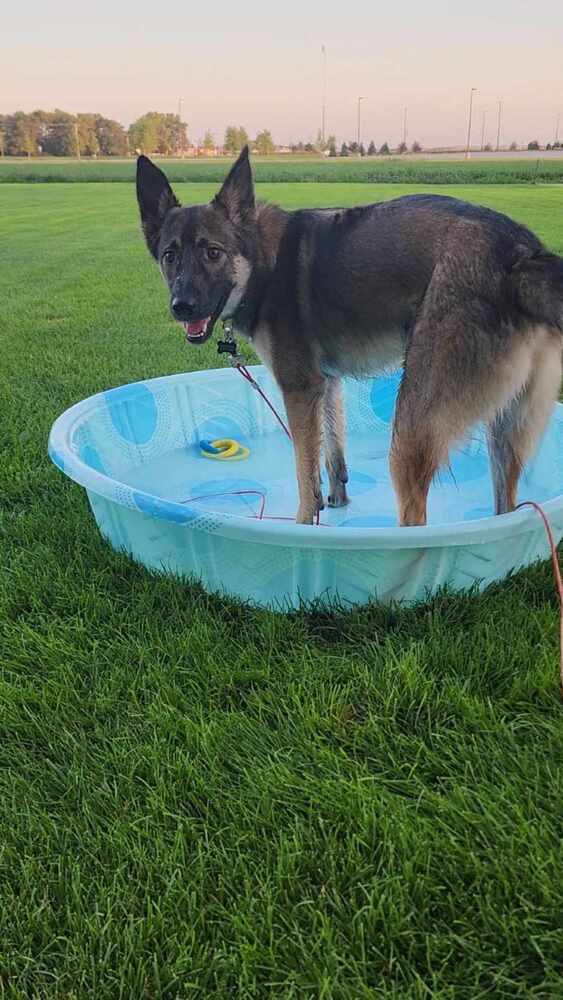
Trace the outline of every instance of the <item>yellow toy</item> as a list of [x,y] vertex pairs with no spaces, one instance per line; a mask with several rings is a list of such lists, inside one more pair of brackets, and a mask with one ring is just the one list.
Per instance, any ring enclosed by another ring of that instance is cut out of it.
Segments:
[[211,442],[205,441],[200,441],[200,450],[203,457],[218,460],[234,461],[248,458],[250,453],[249,449],[233,439],[218,439]]

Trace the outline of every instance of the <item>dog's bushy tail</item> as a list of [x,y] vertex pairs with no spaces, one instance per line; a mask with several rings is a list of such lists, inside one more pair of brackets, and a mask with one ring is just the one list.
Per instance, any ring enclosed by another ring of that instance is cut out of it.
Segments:
[[544,249],[540,249],[530,254],[523,255],[513,269],[518,300],[520,305],[533,321],[551,326],[563,332],[563,258]]

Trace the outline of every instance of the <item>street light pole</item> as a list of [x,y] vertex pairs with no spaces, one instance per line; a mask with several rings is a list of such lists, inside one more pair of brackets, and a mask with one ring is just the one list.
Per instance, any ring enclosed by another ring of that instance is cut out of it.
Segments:
[[498,113],[497,134],[496,151],[498,152],[500,148],[500,138],[501,124],[502,106],[502,102],[500,99],[498,102]]
[[362,97],[358,97],[357,127],[357,144],[359,148],[361,141],[361,102],[366,98]]
[[326,49],[324,43],[321,48],[322,58],[322,105],[321,128],[321,132],[323,147],[324,147],[326,138],[325,134],[326,122]]
[[469,114],[468,123],[468,127],[467,140],[465,154],[465,158],[469,160],[470,154],[470,148],[471,128],[472,118],[473,96],[477,89],[478,88],[471,88],[470,91]]
[[178,114],[179,126],[177,146],[177,155],[182,155],[183,157],[184,147],[183,138],[181,132],[182,111],[183,103],[183,98],[179,96],[178,101]]

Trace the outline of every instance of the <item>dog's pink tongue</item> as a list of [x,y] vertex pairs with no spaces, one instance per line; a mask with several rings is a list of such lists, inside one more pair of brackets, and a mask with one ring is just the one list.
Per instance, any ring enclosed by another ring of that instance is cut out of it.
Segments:
[[188,336],[202,336],[205,332],[209,321],[209,317],[198,321],[184,323],[184,327]]

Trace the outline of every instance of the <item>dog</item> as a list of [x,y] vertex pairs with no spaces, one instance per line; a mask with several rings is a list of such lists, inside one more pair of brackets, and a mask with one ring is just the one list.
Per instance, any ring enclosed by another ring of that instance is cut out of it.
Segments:
[[171,314],[184,325],[188,342],[199,346],[208,340],[217,321],[229,319],[236,333],[245,336],[276,379],[283,396],[294,445],[299,492],[298,523],[310,525],[323,504],[320,474],[321,444],[324,448],[329,487],[328,504],[337,508],[348,503],[341,376],[368,376],[405,363],[391,435],[390,466],[401,526],[425,525],[429,486],[440,467],[448,462],[449,451],[478,421],[486,424],[496,514],[515,509],[520,471],[541,436],[559,393],[562,373],[563,315],[563,259],[547,251],[534,233],[500,213],[446,196],[418,194],[356,208],[288,211],[256,201],[248,150],[245,146],[210,204],[181,208],[163,172],[143,155],[137,163],[137,194],[145,240],[169,288]]

